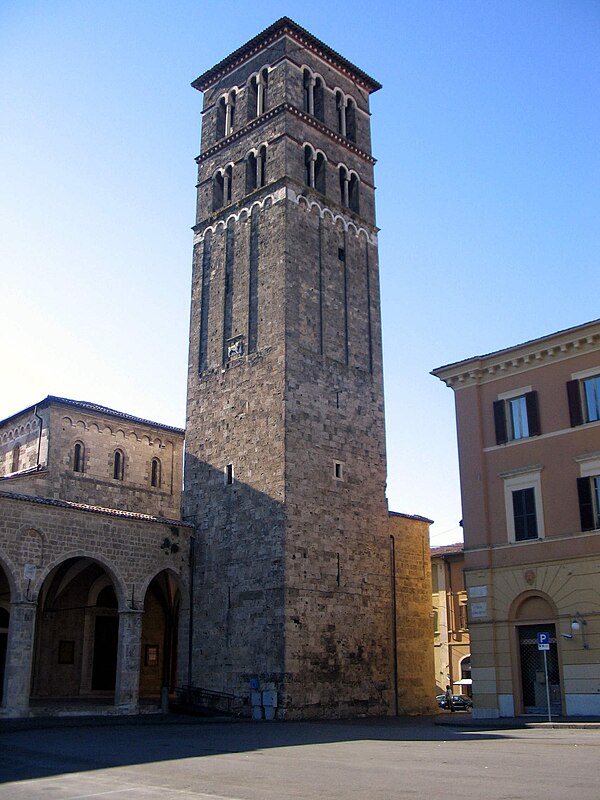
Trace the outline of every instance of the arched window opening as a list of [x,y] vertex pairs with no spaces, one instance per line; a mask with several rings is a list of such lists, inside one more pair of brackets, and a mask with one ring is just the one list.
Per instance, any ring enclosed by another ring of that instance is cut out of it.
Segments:
[[232,199],[232,173],[233,167],[230,165],[228,165],[225,170],[224,181],[224,187],[223,191],[224,197],[224,204],[227,205],[231,203]]
[[151,486],[157,488],[161,487],[161,464],[159,458],[153,458],[151,464]]
[[359,212],[359,181],[356,174],[352,173],[349,183],[349,191],[348,202],[347,204],[351,211],[358,214]]
[[356,142],[356,105],[353,100],[349,99],[346,104],[345,113],[345,134],[348,139],[353,142]]
[[326,174],[325,159],[323,153],[317,153],[315,161],[314,188],[325,195],[326,187],[326,182],[325,178]]
[[226,107],[226,99],[222,97],[219,101],[217,108],[216,135],[217,140],[223,138],[225,135]]
[[340,201],[343,206],[348,207],[349,203],[349,175],[347,170],[344,166],[340,166],[339,170],[340,190]]
[[114,454],[113,463],[113,478],[117,480],[124,480],[124,456],[122,450],[116,450]]
[[316,76],[313,94],[314,96],[314,116],[319,120],[323,122],[324,120],[324,85],[322,79]]
[[316,157],[315,152],[310,145],[305,145],[304,150],[305,178],[305,184],[309,187],[315,187],[315,167]]
[[257,82],[257,106],[256,110],[257,116],[263,115],[267,109],[268,76],[268,68],[264,67],[259,74]]
[[259,148],[257,171],[257,183],[260,188],[266,185],[266,171],[267,149],[265,145],[264,145]]
[[213,210],[215,211],[221,208],[224,203],[224,176],[222,172],[218,172],[213,179]]
[[257,159],[254,153],[250,153],[247,157],[246,162],[246,192],[247,194],[253,191],[257,188]]
[[17,444],[13,449],[12,454],[12,463],[11,472],[16,472],[19,470],[20,456],[20,445]]
[[303,69],[303,110],[307,113],[312,114],[313,113],[313,79],[309,69]]
[[235,120],[237,96],[236,91],[231,91],[227,97],[225,108],[225,136],[231,135],[235,128]]
[[85,452],[83,443],[78,442],[74,444],[73,465],[73,469],[75,472],[84,473],[84,458]]
[[247,118],[249,122],[256,117],[258,113],[258,81],[257,76],[253,76],[249,82],[247,88]]
[[346,106],[345,99],[342,92],[338,90],[335,95],[336,101],[337,120],[338,126],[338,131],[341,135],[346,136]]

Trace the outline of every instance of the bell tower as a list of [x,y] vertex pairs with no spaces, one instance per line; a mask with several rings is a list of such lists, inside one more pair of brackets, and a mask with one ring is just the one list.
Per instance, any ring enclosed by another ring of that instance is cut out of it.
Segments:
[[393,702],[388,509],[385,497],[386,474],[377,237],[370,132],[369,96],[381,85],[288,18],[282,18],[194,81],[204,100],[194,246],[185,469],[185,518],[196,526],[192,671],[197,686],[248,696],[252,687],[276,690],[279,718],[389,713]]

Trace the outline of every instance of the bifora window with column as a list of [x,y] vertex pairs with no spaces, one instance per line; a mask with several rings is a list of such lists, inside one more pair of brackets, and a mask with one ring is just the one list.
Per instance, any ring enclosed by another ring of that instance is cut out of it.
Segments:
[[349,140],[355,143],[357,139],[356,110],[356,104],[355,100],[338,89],[335,94],[338,128],[338,132]]
[[225,168],[217,170],[213,177],[212,187],[213,193],[213,211],[217,211],[225,206],[229,205],[232,201],[233,164],[229,164]]
[[322,151],[316,150],[311,144],[304,144],[304,151],[305,177],[305,184],[309,187],[314,188],[325,195],[326,187],[326,158]]
[[359,179],[357,173],[347,168],[346,166],[340,164],[339,169],[340,193],[340,200],[342,205],[355,213],[360,213],[359,194]]
[[322,122],[324,122],[324,82],[321,76],[311,71],[308,67],[303,67],[303,110]]
[[247,194],[266,185],[267,151],[267,147],[265,143],[258,148],[251,150],[246,157],[246,194]]
[[220,98],[217,105],[216,136],[217,140],[230,135],[235,130],[236,122],[237,89],[231,89],[228,93]]
[[269,76],[269,67],[264,67],[257,73],[250,78],[246,86],[247,100],[247,120],[250,121],[255,118],[264,114],[267,109],[268,88]]

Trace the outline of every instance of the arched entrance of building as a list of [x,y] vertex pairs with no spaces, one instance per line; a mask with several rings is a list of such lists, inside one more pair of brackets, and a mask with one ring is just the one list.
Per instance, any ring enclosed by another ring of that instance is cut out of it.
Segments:
[[0,704],[2,704],[4,697],[5,670],[7,650],[11,595],[8,577],[0,564]]
[[562,706],[559,662],[555,623],[556,612],[550,600],[540,594],[529,593],[515,600],[511,614],[514,624],[513,652],[515,657],[513,673],[516,689],[516,704],[519,711],[526,714],[544,714],[548,712],[544,662],[544,653],[538,649],[538,633],[545,632],[550,636],[550,649],[546,653],[551,710],[554,715],[560,715]]
[[162,688],[166,687],[168,692],[172,693],[176,687],[179,616],[181,601],[180,591],[176,575],[166,570],[157,575],[149,584],[144,601],[144,612],[142,624],[142,647],[140,671],[140,698],[155,698],[160,696]]
[[112,580],[101,564],[87,557],[75,557],[67,560],[55,567],[46,578],[39,594],[32,696],[40,698],[63,698],[87,696],[114,696],[117,660],[118,624],[117,598]]

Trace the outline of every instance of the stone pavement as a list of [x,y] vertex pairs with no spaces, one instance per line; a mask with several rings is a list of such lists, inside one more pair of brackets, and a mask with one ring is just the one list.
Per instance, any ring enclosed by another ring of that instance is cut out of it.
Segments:
[[600,756],[600,737],[595,729],[489,726],[461,724],[435,725],[436,718],[394,718],[325,722],[257,722],[168,716],[117,720],[113,718],[44,720],[3,722],[0,728],[0,800],[84,800],[100,797],[107,800],[339,800],[447,799],[451,796],[491,800],[562,800],[568,794],[580,800],[599,800],[596,764]]

